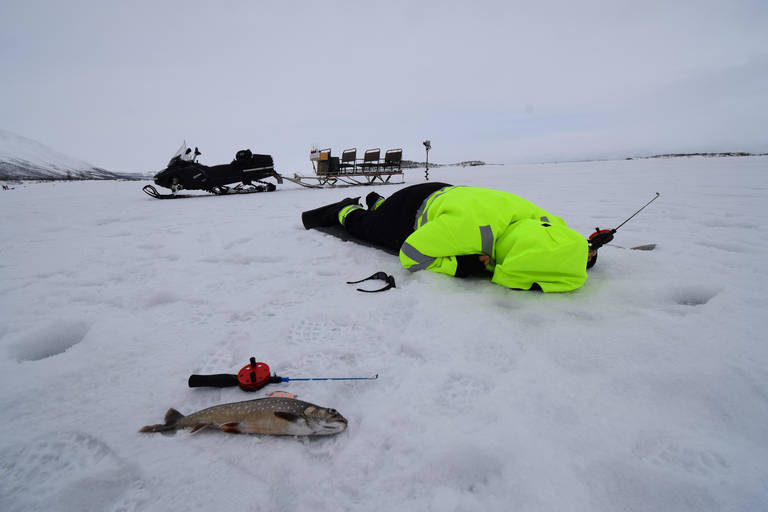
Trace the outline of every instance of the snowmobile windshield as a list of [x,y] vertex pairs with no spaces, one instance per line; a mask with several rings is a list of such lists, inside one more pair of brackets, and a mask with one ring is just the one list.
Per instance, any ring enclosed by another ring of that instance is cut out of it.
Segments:
[[179,149],[173,156],[169,162],[168,166],[170,166],[178,159],[182,160],[187,161],[192,159],[190,151],[189,153],[185,140]]

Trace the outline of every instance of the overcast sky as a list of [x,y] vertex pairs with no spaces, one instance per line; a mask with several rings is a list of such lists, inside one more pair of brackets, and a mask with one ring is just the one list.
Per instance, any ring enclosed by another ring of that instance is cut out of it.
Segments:
[[0,127],[36,140],[66,154],[112,170],[154,172],[162,169],[183,140],[202,151],[201,163],[227,163],[240,148],[273,155],[279,173],[312,172],[308,156],[312,146],[330,147],[337,156],[345,149],[403,148],[405,159],[424,161],[423,140],[431,139],[430,162],[449,163],[472,159],[505,163],[624,157],[673,152],[768,151],[768,3],[764,0],[604,0],[388,1],[138,0],[3,0],[0,4]]

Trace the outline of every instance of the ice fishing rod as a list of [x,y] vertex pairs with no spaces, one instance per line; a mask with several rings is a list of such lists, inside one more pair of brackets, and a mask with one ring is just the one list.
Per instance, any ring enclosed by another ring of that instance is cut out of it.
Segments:
[[652,199],[636,212],[614,229],[607,229],[601,230],[598,226],[595,232],[589,237],[588,241],[590,250],[596,250],[613,240],[613,236],[617,231],[620,228],[654,201],[661,195],[656,191],[656,196]]
[[374,380],[378,379],[378,374],[371,377],[347,377],[325,378],[296,378],[282,377],[270,373],[270,367],[265,363],[256,361],[252,356],[249,364],[243,367],[237,375],[232,374],[198,375],[194,374],[189,377],[188,384],[189,388],[202,387],[231,387],[238,386],[245,391],[255,391],[269,384],[296,381],[323,381],[356,380]]

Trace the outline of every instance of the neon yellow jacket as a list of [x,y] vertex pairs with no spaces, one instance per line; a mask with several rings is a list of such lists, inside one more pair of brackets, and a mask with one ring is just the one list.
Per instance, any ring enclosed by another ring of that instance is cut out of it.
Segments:
[[546,292],[560,292],[573,290],[583,285],[587,277],[586,268],[588,244],[585,238],[567,226],[564,221],[522,198],[510,193],[482,188],[458,186],[445,188],[431,195],[417,215],[416,229],[406,240],[400,250],[400,262],[412,272],[425,269],[454,276],[457,268],[456,256],[486,254],[492,259],[487,269],[493,272],[492,282],[511,288],[528,290],[536,282]]

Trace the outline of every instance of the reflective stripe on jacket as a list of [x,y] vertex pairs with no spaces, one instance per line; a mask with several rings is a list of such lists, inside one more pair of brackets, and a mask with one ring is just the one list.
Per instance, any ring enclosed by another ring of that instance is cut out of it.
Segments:
[[457,264],[456,256],[485,254],[492,260],[487,268],[493,272],[492,282],[511,288],[528,289],[537,282],[544,292],[570,291],[579,287],[585,282],[588,245],[585,238],[567,226],[564,221],[522,198],[510,193],[477,187],[447,187],[431,195],[417,214],[414,232],[406,240],[400,250],[400,262],[411,271],[426,269],[454,276],[456,272]]

